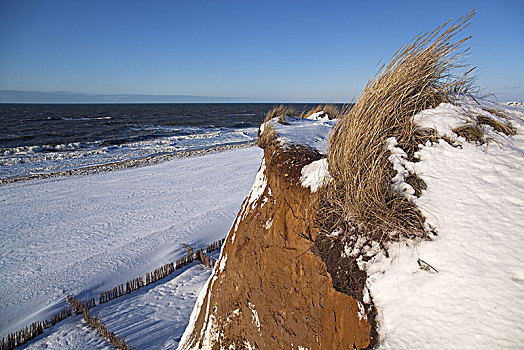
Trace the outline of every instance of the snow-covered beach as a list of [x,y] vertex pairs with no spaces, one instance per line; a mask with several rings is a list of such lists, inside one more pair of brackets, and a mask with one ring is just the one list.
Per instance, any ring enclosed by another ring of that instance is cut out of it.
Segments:
[[[83,176],[63,177],[4,185],[0,187],[0,229],[2,236],[0,247],[0,269],[4,282],[0,287],[0,334],[4,336],[34,321],[47,318],[65,305],[65,296],[90,297],[185,255],[182,243],[202,246],[225,236],[242,202],[252,183],[260,162],[262,151],[255,146],[195,157],[181,158],[149,166]],[[134,314],[140,314],[140,305],[152,307],[151,300],[160,300],[164,292],[174,296],[172,308],[156,310],[169,320],[178,319],[170,326],[172,339],[155,339],[156,348],[173,347],[178,333],[182,334],[200,285],[204,283],[210,271],[200,266],[195,266],[169,277],[165,285],[154,286],[122,302],[121,309],[129,302]],[[68,323],[54,327],[64,327],[45,332],[42,339],[31,345],[53,344],[63,331],[65,335],[78,328]],[[140,326],[144,332],[155,332],[153,326],[162,321],[155,319],[149,325]],[[127,322],[117,324],[107,312],[108,326],[117,329]],[[119,318],[129,320],[129,314]],[[172,343],[162,345],[164,340]]]

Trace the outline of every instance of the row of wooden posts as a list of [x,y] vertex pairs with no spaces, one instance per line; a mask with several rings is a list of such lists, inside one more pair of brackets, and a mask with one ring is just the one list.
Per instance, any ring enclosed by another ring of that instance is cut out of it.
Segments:
[[83,302],[70,296],[67,296],[66,299],[75,315],[82,314],[84,309],[85,308],[89,308],[88,309],[93,307],[96,306],[95,299],[96,298],[91,298]]
[[34,322],[29,326],[27,326],[20,330],[9,334],[8,333],[7,337],[3,338],[0,344],[0,350],[9,350],[22,345],[38,336],[38,335],[42,334],[44,330],[53,326],[59,322],[71,316],[72,312],[71,308],[66,308],[68,309],[62,310],[48,319],[41,322]]
[[124,291],[124,285],[122,284],[108,291],[99,294],[99,304],[101,304],[130,293],[144,286],[146,286],[159,280],[167,276],[177,270],[197,260],[201,261],[206,267],[212,268],[216,262],[215,259],[206,254],[220,248],[226,239],[221,239],[209,245],[202,249],[195,251],[189,246],[184,244],[184,246],[189,253],[185,256],[175,261],[164,265],[151,272],[146,273],[145,283],[142,277],[139,277],[127,282]]
[[70,308],[77,314],[82,314],[85,321],[87,325],[93,328],[97,333],[101,335],[109,341],[118,349],[129,350],[129,348],[124,339],[116,336],[114,332],[110,332],[102,321],[96,316],[92,317],[89,312],[89,309],[96,306],[94,298],[89,299],[85,302],[83,302],[68,295],[66,299],[70,305]]
[[[190,264],[197,259],[206,266],[212,268],[217,261],[205,253],[208,253],[217,250],[223,245],[225,239],[221,239],[203,248],[194,251],[190,246],[184,245],[189,254],[175,261],[162,266],[152,272],[146,274],[145,283],[142,277],[136,278],[127,282],[118,286],[108,291],[99,294],[99,304],[105,303],[111,300],[132,292],[144,286],[155,282],[163,278],[177,270]],[[67,300],[72,305],[61,311],[42,322],[35,322],[18,331],[11,333],[4,337],[0,343],[0,350],[9,350],[22,345],[43,333],[44,330],[51,327],[74,314],[84,314],[84,307],[87,311],[96,305],[95,298],[91,298],[82,303],[68,295]],[[98,318],[89,316],[95,325],[99,322]],[[119,349],[128,349],[124,342],[125,348],[119,347],[114,344]],[[104,332],[108,334],[107,329]],[[113,343],[110,339],[106,337],[109,340]]]
[[150,273],[146,273],[146,285],[153,283],[160,279],[161,279],[170,274],[174,272],[176,269],[173,262],[170,263],[165,265],[164,265]]
[[100,335],[105,338],[117,349],[126,350],[130,349],[126,343],[124,338],[118,337],[115,333],[108,330],[105,324],[101,321],[98,316],[91,317],[88,306],[84,304],[82,307],[82,311],[83,317],[87,325],[94,329]]
[[126,282],[124,289],[124,283],[108,291],[99,294],[99,304],[105,303],[109,301],[119,297],[123,295],[128,294],[138,289],[139,289],[145,285],[143,278],[141,276],[134,279]]

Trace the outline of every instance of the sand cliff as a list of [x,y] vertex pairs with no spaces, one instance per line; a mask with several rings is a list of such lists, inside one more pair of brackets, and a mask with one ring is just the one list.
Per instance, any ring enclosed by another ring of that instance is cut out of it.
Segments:
[[220,258],[209,281],[201,293],[190,324],[180,344],[179,349],[207,348],[214,349],[226,348],[271,349],[281,348],[336,349],[366,348],[370,343],[370,326],[363,305],[352,297],[335,290],[331,277],[323,260],[311,250],[318,231],[315,226],[317,195],[300,183],[301,171],[304,166],[322,157],[318,151],[304,146],[290,145],[283,147],[266,147],[263,160],[252,190],[245,200],[229,233]]

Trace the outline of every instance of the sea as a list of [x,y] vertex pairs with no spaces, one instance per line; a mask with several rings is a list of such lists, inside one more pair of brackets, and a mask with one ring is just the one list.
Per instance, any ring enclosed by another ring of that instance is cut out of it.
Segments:
[[[246,145],[256,141],[258,128],[266,112],[277,104],[251,103],[171,103],[167,104],[0,104],[0,180],[9,179],[115,163],[142,158],[181,154],[193,151],[219,148],[223,146]],[[294,107],[299,111],[313,107],[316,104],[295,104]]]

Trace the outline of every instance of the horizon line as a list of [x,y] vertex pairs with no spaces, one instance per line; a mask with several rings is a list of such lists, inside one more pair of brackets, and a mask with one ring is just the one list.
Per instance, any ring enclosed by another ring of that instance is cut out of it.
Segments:
[[142,104],[153,103],[292,103],[321,103],[323,100],[331,103],[342,104],[349,102],[336,102],[331,99],[308,98],[290,99],[260,99],[245,97],[231,97],[182,94],[99,94],[77,93],[62,91],[49,92],[41,91],[7,90],[0,89],[0,103],[5,104],[11,103],[30,104],[129,104],[138,103]]

